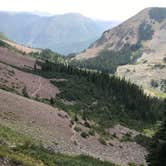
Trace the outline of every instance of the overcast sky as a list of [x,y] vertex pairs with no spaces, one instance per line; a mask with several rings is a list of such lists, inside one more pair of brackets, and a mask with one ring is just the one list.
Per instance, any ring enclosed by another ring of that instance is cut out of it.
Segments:
[[65,13],[74,12],[79,13],[92,18],[106,20],[124,20],[132,16],[141,10],[147,7],[166,7],[166,0],[0,0],[0,10],[7,11],[39,11],[46,12],[54,14],[61,14]]

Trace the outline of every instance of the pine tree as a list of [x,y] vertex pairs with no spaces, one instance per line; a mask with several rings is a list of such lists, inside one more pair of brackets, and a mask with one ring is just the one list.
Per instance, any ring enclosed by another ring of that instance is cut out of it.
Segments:
[[[149,166],[166,166],[166,112],[165,112],[162,125],[161,126],[158,131],[153,138],[153,142],[152,142],[150,154],[148,155],[147,160]],[[165,109],[166,107],[166,99],[165,101]]]

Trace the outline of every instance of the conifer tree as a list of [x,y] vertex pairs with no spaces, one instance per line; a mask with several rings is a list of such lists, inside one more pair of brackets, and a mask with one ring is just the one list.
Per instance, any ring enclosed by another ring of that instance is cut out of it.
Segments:
[[[153,141],[152,141],[150,154],[148,155],[147,160],[149,166],[166,166],[166,112],[165,112],[162,124],[160,127],[158,131],[153,138]],[[166,99],[165,101],[165,109],[166,107]]]

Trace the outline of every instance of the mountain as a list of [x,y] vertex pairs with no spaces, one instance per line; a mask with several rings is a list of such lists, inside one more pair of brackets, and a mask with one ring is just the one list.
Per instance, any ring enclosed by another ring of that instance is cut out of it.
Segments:
[[[138,165],[146,165],[146,156],[148,151],[139,141],[140,134],[144,134],[144,127],[150,130],[160,118],[164,109],[163,101],[157,98],[152,98],[147,96],[143,93],[142,89],[135,85],[115,77],[110,77],[107,73],[93,72],[82,70],[69,65],[63,58],[47,49],[40,52],[36,51],[24,53],[19,48],[1,40],[0,45],[0,133],[1,137],[0,146],[0,163],[18,163],[24,165],[46,165],[50,166],[55,165],[76,165],[80,166],[85,165],[89,166],[94,165],[112,166],[117,165],[122,165],[126,166],[130,163],[134,163]],[[144,139],[145,135],[140,137]],[[2,38],[6,37],[2,34]]]
[[5,46],[9,48],[10,47],[14,49],[23,53],[23,54],[36,53],[36,52],[40,53],[41,51],[41,50],[28,47],[24,46],[25,45],[20,45],[10,40],[2,33],[0,33],[0,39],[1,45],[7,45]]
[[110,29],[104,32],[101,37],[97,41],[90,45],[88,49],[74,57],[73,62],[82,67],[86,67],[94,69],[106,70],[110,72],[115,73],[121,77],[124,77],[146,89],[146,91],[152,95],[158,95],[164,97],[166,96],[166,57],[165,53],[166,49],[166,8],[147,8],[134,16],[113,29]]
[[62,15],[48,16],[47,17],[35,12],[31,13],[23,12],[19,13],[13,12],[0,12],[0,32],[3,32],[7,37],[16,42],[22,44],[39,48],[49,48],[62,54],[67,54],[75,52],[79,52],[88,47],[90,43],[91,43],[97,39],[103,31],[117,24],[117,22],[112,22],[96,21],[76,13],[71,13]]
[[[112,166],[147,165],[146,158],[152,149],[149,160],[153,162],[160,157],[156,155],[159,149],[161,155],[160,159],[164,160],[165,155],[164,150],[165,134],[163,136],[165,123],[160,127],[159,131],[155,134],[159,122],[164,115],[166,100],[146,95],[140,87],[130,82],[105,72],[95,72],[88,70],[77,68],[69,63],[67,59],[48,49],[34,49],[23,46],[11,41],[2,33],[0,33],[0,165],[7,166],[12,166],[19,165],[26,166],[39,165],[43,166],[45,165],[52,166],[57,165],[66,166],[93,166]],[[151,39],[153,31],[149,26],[141,26],[140,30],[141,36],[138,43],[128,44],[114,50],[104,50],[101,55],[97,56],[103,64],[111,57],[115,68],[119,68],[118,62],[129,63],[125,59],[137,55],[136,60],[141,57],[145,47],[142,39],[147,42],[147,39]],[[130,61],[131,65],[146,64],[147,62],[142,63]],[[144,73],[149,76],[150,68]],[[162,17],[158,18],[160,23],[163,15],[162,10]],[[162,66],[155,66],[162,70]],[[148,27],[148,32],[145,36],[145,32]],[[162,73],[157,73],[161,78]],[[152,82],[155,87],[157,82]],[[161,72],[161,70],[153,69],[156,71]],[[151,144],[154,138],[154,144]],[[116,59],[117,56],[121,58]]]

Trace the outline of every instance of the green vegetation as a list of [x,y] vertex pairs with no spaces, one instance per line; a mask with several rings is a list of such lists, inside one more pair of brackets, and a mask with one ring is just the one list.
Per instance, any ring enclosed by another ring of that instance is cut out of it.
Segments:
[[[141,130],[150,126],[156,123],[156,120],[160,120],[163,110],[163,101],[159,99],[149,97],[144,94],[142,89],[135,85],[122,79],[118,78],[114,76],[110,77],[107,73],[103,72],[91,72],[87,70],[83,69],[79,69],[70,65],[66,64],[64,60],[59,60],[59,58],[55,58],[53,64],[50,59],[48,55],[45,61],[44,59],[35,61],[37,65],[41,66],[41,69],[32,70],[28,69],[19,69],[28,72],[32,72],[33,74],[37,74],[47,78],[62,78],[68,80],[63,82],[50,81],[61,90],[56,98],[51,98],[50,101],[42,99],[40,101],[62,109],[68,112],[73,117],[77,115],[86,121],[88,120],[94,122],[94,124],[89,126],[92,130],[98,133],[105,138],[109,137],[109,134],[104,130],[115,125],[113,124],[119,123],[128,127],[138,129],[136,130]],[[75,104],[68,105],[63,102],[64,100],[73,102]],[[48,50],[45,52],[50,52],[51,56],[53,56],[52,52]],[[132,50],[139,48],[135,46]],[[75,117],[73,120],[75,121]]]
[[76,126],[74,129],[77,133],[78,132],[82,131],[81,128]]
[[[77,115],[86,121],[87,120],[96,122],[90,127],[102,135],[107,137],[104,129],[108,128],[117,123],[133,128],[138,129],[142,129],[156,123],[156,122],[160,117],[164,109],[163,106],[163,101],[156,98],[152,98],[144,94],[142,89],[135,85],[122,79],[118,78],[114,76],[110,77],[107,73],[101,72],[92,72],[76,68],[68,65],[66,66],[63,64],[46,61],[40,64],[42,69],[41,74],[48,78],[63,78],[68,80],[63,82],[50,81],[60,89],[60,93],[55,100],[55,105],[61,108],[71,114]],[[61,100],[74,101],[74,105],[65,105]]]
[[156,64],[152,67],[154,68],[157,68],[162,69],[166,67],[164,64]]
[[43,147],[41,144],[34,140],[30,139],[30,138],[11,130],[11,129],[4,127],[0,125],[0,158],[8,159],[11,164],[27,166],[45,166],[43,165],[52,166],[86,166],[84,165],[91,166],[115,166],[115,165],[109,162],[105,161],[101,161],[88,156],[83,155],[75,156],[70,156],[58,153],[51,152]]
[[76,61],[71,61],[71,64],[80,68],[85,68],[95,70],[106,71],[110,73],[114,73],[119,65],[131,64],[135,62],[137,58],[141,56],[142,52],[140,50],[141,46],[140,44],[137,44],[133,45],[126,45],[122,50],[118,51],[110,51],[106,49],[102,50],[98,55],[97,57],[86,60]]
[[146,148],[148,150],[149,150],[151,142],[151,137],[146,136],[142,134],[141,134],[137,135],[137,136],[133,138],[133,142],[134,141]]
[[131,141],[132,141],[132,137],[130,133],[126,133],[125,136],[124,134],[121,140],[122,142]]
[[138,40],[139,42],[149,40],[151,40],[154,32],[152,29],[151,25],[148,25],[150,24],[143,22],[145,23],[143,23],[139,26],[138,35]]
[[142,165],[138,165],[134,163],[130,163],[132,162],[128,163],[128,166],[144,166]]
[[4,84],[2,86],[0,83],[0,89],[2,89],[6,91],[16,93],[17,95],[17,91],[15,91],[15,89],[11,87],[9,87]]
[[39,59],[42,60],[46,60],[54,62],[65,63],[63,64],[67,63],[65,59],[64,57],[63,59],[63,56],[57,53],[52,51],[49,49],[44,49],[40,52],[42,53],[35,52],[37,53],[32,52],[28,54],[30,56],[35,58],[39,60]]
[[90,129],[88,133],[89,135],[94,136],[95,136],[95,132],[94,129]]
[[151,83],[151,87],[155,88],[159,88],[163,93],[166,93],[166,79],[158,80],[159,81],[155,80],[152,79],[150,83]]
[[153,19],[158,22],[162,22],[166,17],[166,9],[164,8],[152,8],[151,10],[150,8],[149,14],[151,19]]
[[146,129],[146,127],[143,131],[143,135],[144,134],[150,137],[154,136],[154,135],[156,131],[155,129],[149,129],[151,128]]
[[29,97],[29,95],[28,95],[26,87],[25,87],[22,89],[22,93],[24,97]]
[[[147,159],[148,163],[149,166],[161,166],[166,165],[166,156],[165,158],[166,150],[166,112],[164,115],[163,122],[160,127],[159,129],[154,136],[153,135],[152,142],[150,148],[150,154],[149,154]],[[166,107],[166,99],[165,101],[165,109]]]
[[151,82],[151,86],[155,88],[158,87],[158,82],[152,79]]
[[165,94],[166,92],[166,79],[162,79],[160,83],[161,87],[160,86],[161,92],[162,90]]
[[107,145],[107,142],[104,140],[106,139],[100,138],[98,139],[101,144],[106,145]]
[[84,139],[85,138],[89,137],[89,134],[86,132],[81,132],[80,136],[81,135]]
[[163,59],[166,64],[166,57],[163,58],[165,59]]

